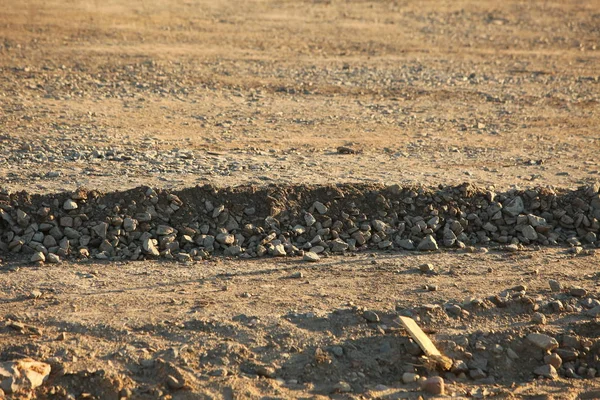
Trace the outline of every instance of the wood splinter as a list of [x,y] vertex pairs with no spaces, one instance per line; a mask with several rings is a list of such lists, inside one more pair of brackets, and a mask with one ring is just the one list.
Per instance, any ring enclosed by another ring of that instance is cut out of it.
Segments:
[[398,316],[402,325],[413,339],[420,347],[423,351],[427,359],[426,361],[431,361],[433,365],[430,365],[433,369],[438,368],[442,370],[449,370],[452,366],[453,362],[452,359],[442,354],[423,331],[411,317]]

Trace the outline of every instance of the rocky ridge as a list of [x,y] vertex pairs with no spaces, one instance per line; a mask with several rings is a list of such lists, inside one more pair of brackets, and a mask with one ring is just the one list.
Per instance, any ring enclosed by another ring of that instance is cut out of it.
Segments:
[[0,195],[0,251],[27,254],[31,261],[55,263],[66,257],[118,260],[136,260],[159,257],[187,261],[205,259],[213,255],[249,258],[267,256],[303,256],[306,252],[313,261],[320,256],[368,249],[434,251],[440,248],[459,249],[471,246],[499,247],[514,252],[527,245],[570,245],[575,253],[590,252],[600,243],[600,183],[571,191],[539,188],[498,193],[468,184],[437,188],[347,184],[331,186],[244,186],[222,189],[207,185],[177,191],[157,190],[147,187],[105,194],[81,189],[74,192],[48,195],[30,195],[24,191],[12,194],[5,191]]

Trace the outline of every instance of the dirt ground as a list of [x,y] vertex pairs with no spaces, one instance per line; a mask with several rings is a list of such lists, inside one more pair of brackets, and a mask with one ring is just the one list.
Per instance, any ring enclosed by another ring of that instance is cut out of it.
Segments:
[[[499,190],[544,186],[571,189],[600,180],[600,1],[533,1],[183,0],[3,0],[0,9],[0,190],[58,194],[81,186],[106,192],[142,186],[179,189],[208,183],[222,188],[239,185],[367,183],[438,186],[467,182]],[[384,399],[428,397],[417,382],[404,383],[404,372],[433,376],[397,320],[397,315],[412,315],[444,352],[469,366],[445,374],[447,396],[481,398],[600,399],[600,378],[589,371],[600,369],[600,326],[568,288],[583,287],[592,306],[599,299],[599,255],[575,256],[563,248],[532,248],[518,252],[384,252],[327,257],[312,265],[295,258],[250,260],[218,259],[183,264],[170,261],[116,262],[82,261],[39,267],[0,253],[0,272],[0,362],[26,356],[52,364],[50,380],[32,395],[41,398],[380,398]],[[573,376],[547,380],[532,373],[544,363],[543,354],[524,339],[530,332],[543,332],[559,339],[574,336],[580,341]],[[423,276],[417,266],[431,262],[436,273]],[[563,283],[565,292],[551,292],[549,279]],[[542,310],[547,322],[540,325],[534,304]]]

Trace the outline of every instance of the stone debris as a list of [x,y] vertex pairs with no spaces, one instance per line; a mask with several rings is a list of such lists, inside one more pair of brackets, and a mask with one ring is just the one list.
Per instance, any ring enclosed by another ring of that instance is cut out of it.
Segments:
[[532,344],[545,351],[549,351],[558,348],[559,344],[557,340],[550,336],[543,334],[536,333],[532,333],[527,336],[527,340]]
[[[510,251],[519,251],[530,245],[569,245],[578,250],[575,254],[588,255],[600,242],[595,239],[600,233],[600,196],[595,186],[572,191],[555,192],[549,189],[512,190],[505,193],[492,193],[468,184],[432,189],[419,187],[340,185],[333,187],[301,186],[272,186],[249,190],[245,187],[220,189],[208,185],[174,192],[141,187],[124,192],[103,194],[82,189],[70,194],[29,196],[25,193],[3,194],[0,198],[0,252],[29,254],[30,261],[56,263],[62,259],[91,258],[114,260],[139,260],[150,257],[183,260],[200,260],[216,255],[250,258],[268,255],[278,257],[302,255],[307,262],[317,259],[311,253],[323,255],[362,251],[369,249],[435,251],[440,247],[478,251],[476,246],[494,247]],[[586,290],[574,287],[570,293],[585,298]],[[558,282],[550,281],[550,288],[556,292],[563,290]],[[297,198],[292,203],[287,197],[292,191]]]
[[18,360],[5,362],[0,363],[0,388],[6,394],[11,394],[16,395],[23,394],[44,384],[51,372],[51,365],[33,360],[28,358]]

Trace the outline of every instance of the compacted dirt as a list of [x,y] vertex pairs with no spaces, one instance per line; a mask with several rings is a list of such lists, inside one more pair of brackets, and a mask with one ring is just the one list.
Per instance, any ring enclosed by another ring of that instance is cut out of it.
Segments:
[[[600,399],[600,222],[600,85],[600,4],[596,1],[462,1],[113,0],[4,0],[0,9],[0,259],[0,364],[28,357],[51,365],[51,374],[39,388],[1,395],[17,398],[371,398],[394,399],[439,396],[550,399]],[[453,364],[448,370],[432,363],[399,323],[399,316],[411,316]],[[437,394],[427,377],[442,376],[445,394]]]

